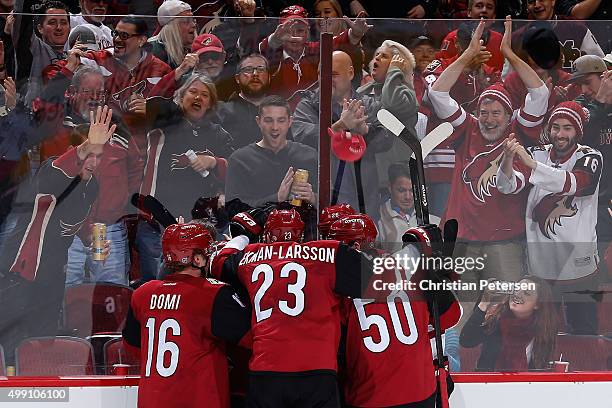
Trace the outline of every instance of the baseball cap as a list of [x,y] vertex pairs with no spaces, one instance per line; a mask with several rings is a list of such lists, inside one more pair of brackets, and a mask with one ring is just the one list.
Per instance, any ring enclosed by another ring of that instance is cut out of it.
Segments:
[[606,64],[609,68],[612,68],[612,52],[605,55],[603,59]]
[[571,77],[568,82],[573,82],[578,80],[590,74],[600,74],[606,71],[607,69],[605,61],[601,57],[594,55],[585,55],[578,58],[573,62],[572,67],[572,73]]
[[165,0],[158,9],[157,16],[160,26],[164,26],[170,22],[177,16],[181,13],[187,11],[192,11],[191,6],[187,3],[183,1],[179,0]]
[[551,28],[543,25],[532,25],[525,32],[523,38],[522,46],[529,56],[540,68],[548,70],[554,68],[558,63],[561,56],[561,47],[557,36]]
[[191,51],[198,54],[202,54],[208,52],[224,53],[224,48],[222,43],[216,35],[210,34],[202,34],[197,36],[193,42],[191,47]]
[[69,48],[73,48],[75,44],[78,40],[88,51],[95,51],[99,50],[98,39],[98,28],[91,24],[85,23],[87,24],[82,24],[75,27],[71,30],[68,39],[68,44]]
[[280,16],[280,25],[291,19],[298,19],[304,22],[304,23],[308,24],[307,17],[308,19],[308,13],[305,8],[297,5],[294,5],[287,7],[281,11]]
[[426,44],[431,46],[435,48],[435,44],[434,42],[429,36],[425,35],[420,35],[416,37],[415,37],[410,41],[408,49],[413,49],[421,45]]
[[[473,20],[469,21],[466,21],[460,24],[457,30],[457,42],[461,45],[463,49],[467,48],[479,23],[479,20]],[[487,46],[490,36],[490,29],[485,28],[481,37],[483,45]]]

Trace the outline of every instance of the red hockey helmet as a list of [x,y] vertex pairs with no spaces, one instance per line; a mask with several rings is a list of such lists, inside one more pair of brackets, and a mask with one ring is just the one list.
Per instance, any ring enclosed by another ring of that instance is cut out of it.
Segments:
[[294,209],[289,210],[274,210],[270,213],[264,226],[264,242],[270,243],[277,242],[295,241],[297,242],[301,241],[305,225],[301,219],[300,214]]
[[329,229],[333,222],[347,215],[353,215],[357,214],[354,208],[348,204],[339,204],[324,208],[321,213],[318,226],[322,239],[326,239],[329,232]]
[[371,247],[377,236],[377,229],[374,222],[368,215],[362,214],[356,214],[354,215],[344,216],[344,217],[333,222],[329,228],[328,239],[337,240],[349,245],[354,243],[358,243],[362,249]]
[[169,263],[176,263],[184,265],[190,265],[193,261],[194,251],[200,251],[206,255],[209,253],[213,240],[209,232],[204,225],[194,223],[189,223],[185,224],[174,224],[167,227],[164,232],[162,238],[162,249],[164,262]]

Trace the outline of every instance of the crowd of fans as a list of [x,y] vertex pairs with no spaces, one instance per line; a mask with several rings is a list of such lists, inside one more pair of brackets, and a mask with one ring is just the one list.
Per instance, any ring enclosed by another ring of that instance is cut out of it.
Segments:
[[[488,257],[485,271],[471,271],[465,280],[490,279],[518,281],[527,273],[534,274],[540,301],[565,302],[567,330],[575,334],[597,334],[596,292],[607,277],[606,261],[612,263],[612,186],[607,167],[612,158],[612,42],[608,34],[612,6],[604,0],[453,1],[423,0],[380,2],[361,0],[186,2],[178,0],[121,2],[102,0],[40,1],[0,0],[0,253],[0,305],[15,299],[5,294],[22,281],[41,287],[22,293],[37,298],[22,307],[46,311],[52,325],[29,324],[26,333],[5,331],[16,338],[52,333],[64,292],[50,281],[70,286],[90,281],[127,285],[134,279],[150,280],[162,275],[161,224],[129,203],[134,193],[156,197],[174,217],[214,219],[218,239],[228,233],[227,220],[247,206],[298,199],[308,238],[315,239],[319,188],[329,189],[337,203],[346,203],[368,215],[378,224],[378,246],[391,251],[401,248],[401,234],[416,221],[408,161],[411,151],[376,120],[381,107],[390,111],[420,139],[442,122],[450,122],[455,130],[425,161],[431,212],[436,223],[455,217],[460,222],[456,256]],[[331,120],[330,134],[361,135],[367,146],[362,157],[354,162],[331,155],[331,186],[318,186],[318,163],[320,91],[318,86],[321,32],[333,32]],[[509,303],[491,306],[488,298],[465,299],[466,331],[460,334],[464,347],[484,343],[489,352],[502,333],[513,324]],[[524,361],[506,353],[484,356],[481,369],[541,367],[551,358],[553,346],[545,337],[557,330],[542,311],[530,316],[530,335],[512,346],[523,348],[536,338],[535,361]],[[91,152],[90,112],[106,104],[112,111],[113,134],[89,165],[96,181],[95,190],[65,162],[69,159],[81,165]],[[95,261],[90,250],[92,223],[105,223],[110,249],[106,262]],[[568,150],[553,143],[554,119],[565,118],[576,132],[567,137]],[[564,173],[558,186],[551,175],[525,172],[530,163],[522,152]],[[69,179],[50,186],[44,171],[60,171]],[[0,329],[13,325],[23,313],[0,319]],[[298,169],[309,171],[308,181],[293,181]],[[584,154],[568,167],[564,165],[576,150]],[[560,259],[541,269],[534,265],[547,258]],[[559,232],[576,215],[571,232]],[[42,287],[58,296],[40,297]],[[531,202],[534,190],[545,205]],[[542,335],[536,328],[542,320],[547,332]],[[75,149],[80,155],[65,159]]]

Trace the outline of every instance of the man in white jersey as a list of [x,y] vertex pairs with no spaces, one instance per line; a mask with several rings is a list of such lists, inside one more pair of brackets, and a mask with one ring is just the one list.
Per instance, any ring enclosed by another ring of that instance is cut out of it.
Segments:
[[598,269],[597,239],[595,227],[597,222],[598,193],[603,161],[601,153],[593,148],[579,144],[589,115],[578,103],[570,101],[559,104],[553,111],[548,122],[551,144],[524,149],[512,135],[505,142],[502,162],[497,172],[497,189],[504,194],[515,194],[526,188],[531,188],[528,198],[526,212],[526,233],[528,244],[528,255],[529,273],[542,278],[556,281],[556,293],[563,296],[567,310],[567,320],[575,334],[594,334],[597,328],[595,303],[587,291],[596,289],[596,273]]

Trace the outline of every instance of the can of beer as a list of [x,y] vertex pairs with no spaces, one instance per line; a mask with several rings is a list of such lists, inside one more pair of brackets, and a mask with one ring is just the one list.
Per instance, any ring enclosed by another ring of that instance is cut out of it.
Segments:
[[15,366],[7,366],[6,369],[6,376],[15,376],[16,374],[16,370]]
[[[303,169],[299,169],[294,172],[293,181],[296,182],[308,182],[309,174],[308,170]],[[291,205],[300,207],[302,203],[302,199],[293,198],[291,201]]]
[[93,260],[102,261],[106,258],[103,252],[106,239],[107,235],[106,226],[104,223],[94,223],[92,229],[92,256]]

